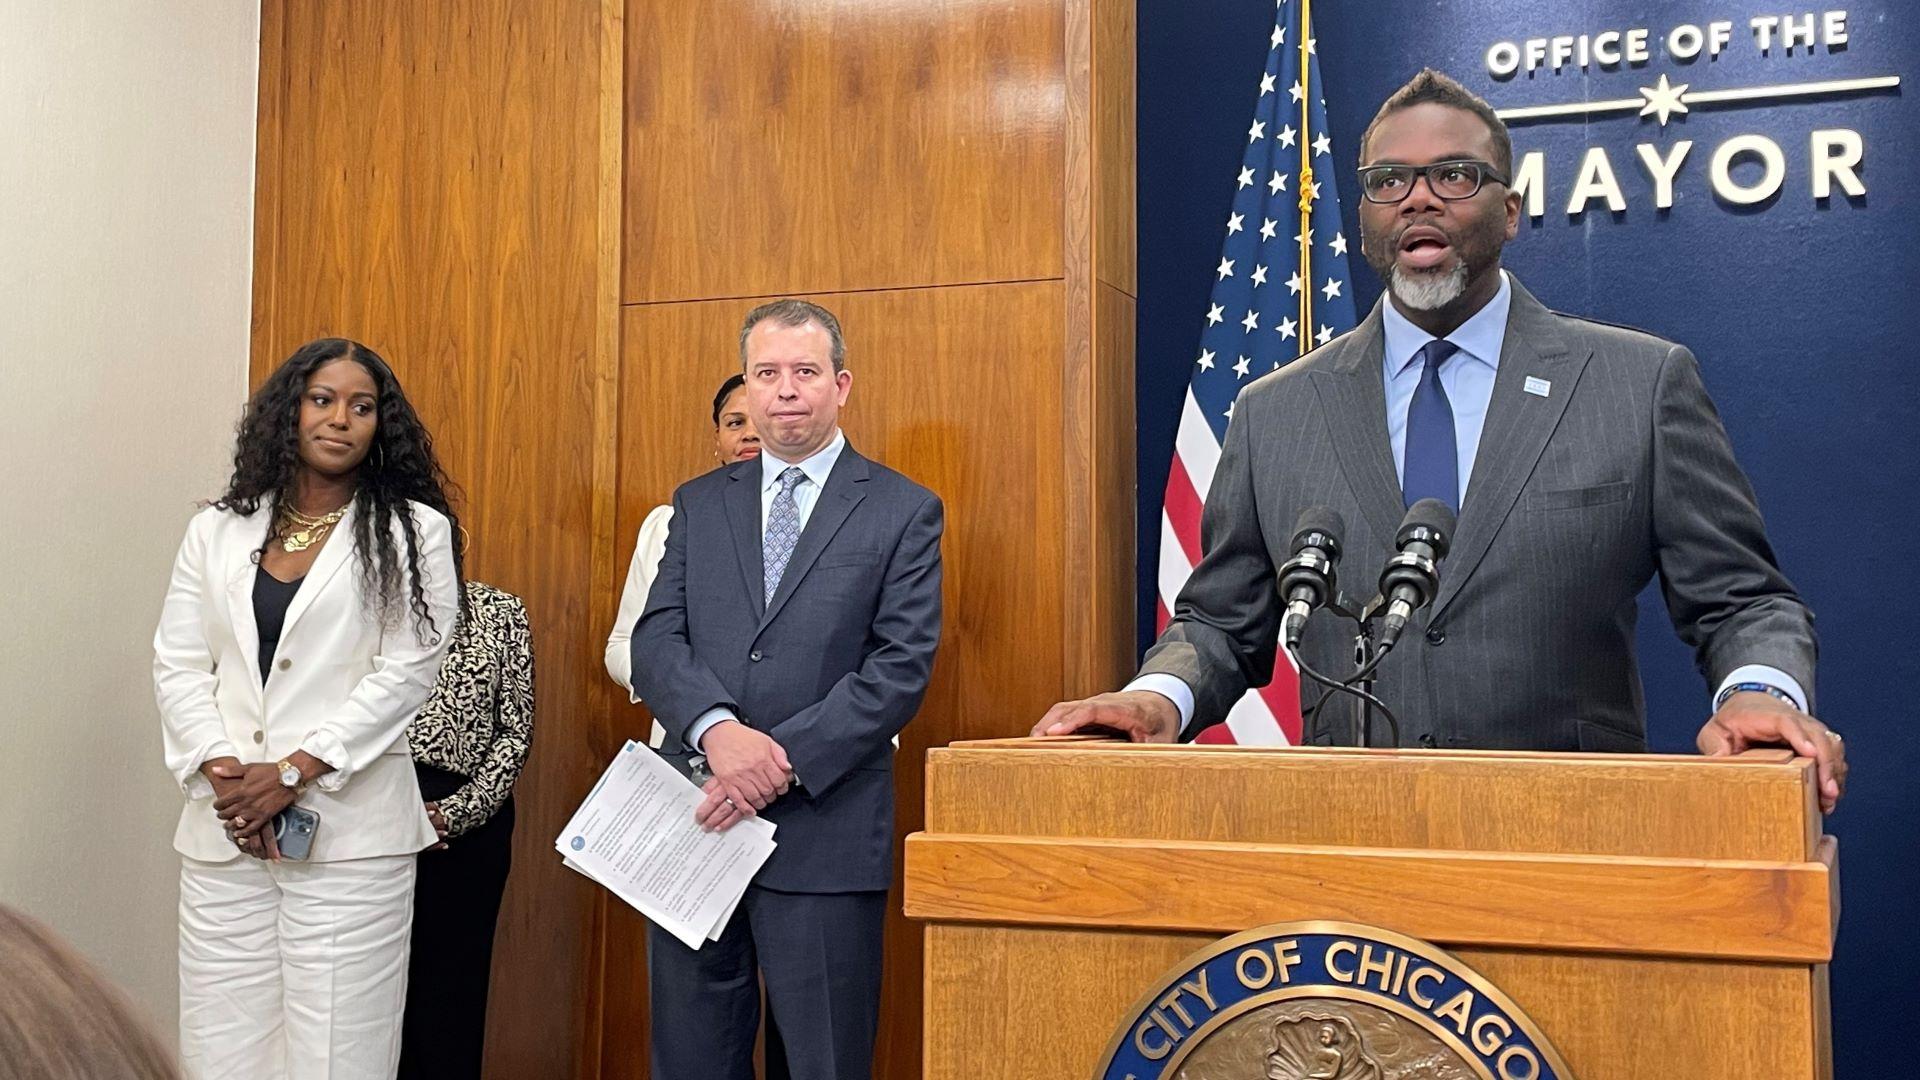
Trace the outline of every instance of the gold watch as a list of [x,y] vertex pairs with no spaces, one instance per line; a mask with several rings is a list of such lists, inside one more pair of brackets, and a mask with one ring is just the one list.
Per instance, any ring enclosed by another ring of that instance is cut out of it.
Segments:
[[276,766],[281,784],[287,788],[299,791],[304,785],[304,779],[299,768],[288,760],[283,759],[277,762]]

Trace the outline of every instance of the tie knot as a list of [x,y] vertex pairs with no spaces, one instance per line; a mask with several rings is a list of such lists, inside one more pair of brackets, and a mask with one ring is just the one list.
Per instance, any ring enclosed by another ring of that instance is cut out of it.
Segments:
[[1445,339],[1434,339],[1426,344],[1421,350],[1424,361],[1427,368],[1436,370],[1459,351],[1459,346]]
[[804,470],[797,466],[790,466],[780,474],[779,479],[782,493],[791,493],[796,486],[805,478]]

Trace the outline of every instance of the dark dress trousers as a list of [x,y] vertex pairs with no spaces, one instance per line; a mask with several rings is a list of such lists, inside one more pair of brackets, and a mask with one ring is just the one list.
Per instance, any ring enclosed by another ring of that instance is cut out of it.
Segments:
[[[1675,627],[1713,686],[1742,664],[1768,665],[1788,673],[1812,696],[1816,646],[1810,614],[1776,564],[1753,494],[1688,350],[1647,333],[1553,313],[1515,282],[1505,340],[1478,450],[1436,596],[1379,669],[1376,692],[1400,718],[1405,746],[1642,752],[1646,747],[1644,701],[1634,653],[1637,595],[1657,574]],[[1173,619],[1141,669],[1175,675],[1195,691],[1195,712],[1187,734],[1219,721],[1246,688],[1270,681],[1282,611],[1275,585],[1299,513],[1317,504],[1340,512],[1347,530],[1338,576],[1345,591],[1360,602],[1371,596],[1404,511],[1384,414],[1382,314],[1378,306],[1356,329],[1292,364],[1250,383],[1237,400],[1202,518],[1204,556],[1177,599]],[[1315,669],[1339,676],[1352,667],[1352,625],[1323,611],[1309,625],[1300,652]],[[1353,742],[1345,704],[1307,719],[1308,742]],[[1320,695],[1302,679],[1303,709]]]
[[941,503],[931,492],[846,447],[832,469],[772,598],[763,600],[761,462],[750,461],[717,469],[680,487],[659,572],[632,638],[634,687],[668,731],[662,754],[685,773],[690,767],[685,738],[692,721],[714,707],[725,707],[784,746],[800,784],[763,811],[778,827],[777,846],[719,941],[692,951],[656,927],[649,936],[654,1080],[749,1080],[762,981],[791,1075],[799,1080],[858,1080],[869,1077],[877,1022],[885,893],[890,881],[893,816],[893,738],[917,711],[926,687],[941,627]]

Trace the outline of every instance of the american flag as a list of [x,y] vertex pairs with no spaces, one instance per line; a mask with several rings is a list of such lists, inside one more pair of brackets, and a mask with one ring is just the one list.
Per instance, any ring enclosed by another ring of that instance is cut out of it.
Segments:
[[[1200,519],[1237,394],[1246,384],[1354,327],[1357,318],[1349,287],[1347,248],[1333,176],[1335,168],[1308,0],[1281,0],[1236,186],[1199,350],[1184,403],[1163,507],[1157,606],[1158,627],[1165,630],[1178,593],[1201,556]],[[1289,662],[1280,662],[1270,685],[1249,691],[1222,723],[1204,730],[1196,741],[1282,746],[1300,741],[1298,676]]]

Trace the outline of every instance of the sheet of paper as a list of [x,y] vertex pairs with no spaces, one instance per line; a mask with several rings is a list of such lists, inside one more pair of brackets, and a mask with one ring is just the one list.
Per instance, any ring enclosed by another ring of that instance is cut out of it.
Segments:
[[700,790],[644,746],[630,741],[619,753],[554,843],[569,867],[597,881],[692,949],[718,937],[754,875],[774,850],[774,825],[762,818],[745,819],[724,832],[707,832],[694,823],[693,812],[704,797]]

